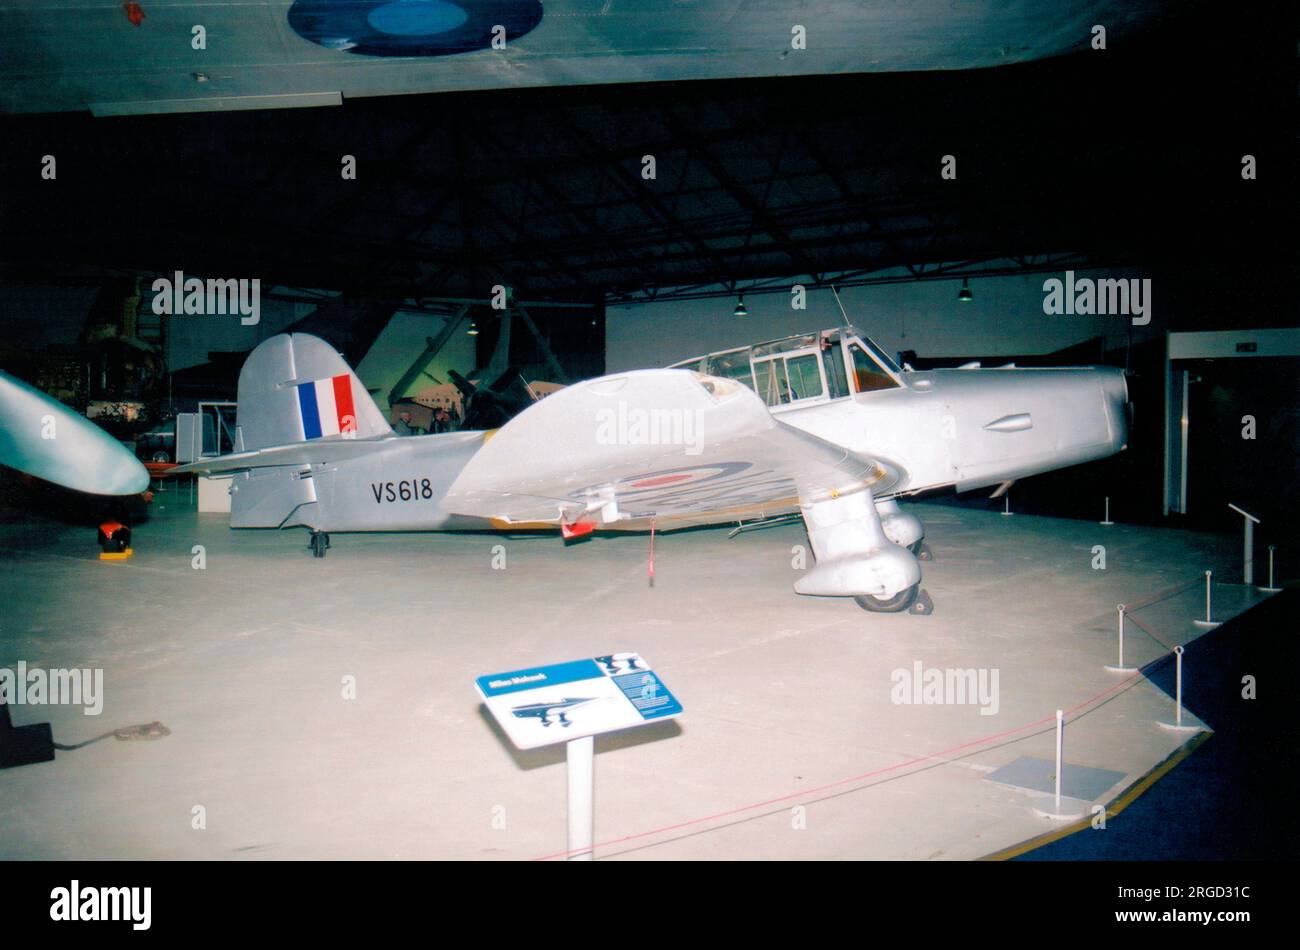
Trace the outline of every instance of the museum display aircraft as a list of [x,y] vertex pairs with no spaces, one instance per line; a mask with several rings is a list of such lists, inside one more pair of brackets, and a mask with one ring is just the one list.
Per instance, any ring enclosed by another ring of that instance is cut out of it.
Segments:
[[980,68],[1020,63],[1091,48],[1100,24],[1119,41],[1159,16],[1171,0],[890,0],[802,0],[797,4],[757,0],[697,4],[668,0],[414,0],[125,0],[14,1],[0,7],[7,56],[0,60],[0,113],[89,110],[96,116],[332,106],[357,97],[552,86]]
[[526,408],[499,429],[398,437],[339,353],[318,337],[299,333],[270,337],[250,353],[239,378],[235,453],[198,460],[175,471],[230,476],[232,527],[309,527],[313,553],[324,557],[330,532],[542,528],[573,538],[597,529],[634,530],[743,522],[799,513],[806,524],[815,562],[793,586],[800,594],[851,597],[866,610],[901,611],[914,606],[920,587],[923,526],[897,499],[931,489],[1003,486],[1022,477],[1102,458],[1126,448],[1128,392],[1123,370],[1111,368],[963,368],[917,371],[901,368],[861,332],[847,326],[701,356],[667,368],[616,373],[571,385]]

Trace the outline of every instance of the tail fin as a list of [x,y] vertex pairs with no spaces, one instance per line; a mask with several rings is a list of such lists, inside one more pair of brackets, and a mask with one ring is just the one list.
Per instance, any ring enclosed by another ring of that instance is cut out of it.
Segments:
[[392,430],[373,400],[341,356],[320,338],[302,333],[276,335],[259,344],[247,357],[239,377],[237,419],[238,451],[252,451],[281,445],[327,439],[373,438],[391,434]]

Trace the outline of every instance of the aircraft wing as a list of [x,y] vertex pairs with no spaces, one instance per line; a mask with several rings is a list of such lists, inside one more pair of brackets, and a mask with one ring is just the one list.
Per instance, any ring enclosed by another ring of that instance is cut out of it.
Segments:
[[[0,112],[92,111],[96,116],[334,105],[359,97],[539,86],[723,79],[849,72],[971,69],[1022,62],[1086,48],[1091,23],[1127,31],[1162,14],[1162,0],[979,0],[954,13],[952,0],[914,0],[908,4],[807,2],[798,5],[813,54],[778,57],[781,45],[790,50],[792,23],[772,23],[773,2],[688,4],[665,0],[618,3],[583,0],[482,0],[383,3],[364,0],[174,0],[128,4],[99,0],[23,1],[0,6],[6,55],[0,62]],[[190,24],[202,24],[213,39],[198,59],[218,82],[196,87],[185,53],[155,55],[156,37],[180,30],[189,43]],[[508,37],[509,51],[503,58],[487,50]]]
[[106,431],[43,392],[5,373],[0,372],[0,463],[74,490],[112,496],[136,494],[149,488],[149,473],[133,454]]
[[506,522],[604,523],[652,518],[690,522],[730,520],[780,510],[869,487],[880,493],[900,479],[900,469],[886,460],[861,456],[776,420],[756,394],[738,382],[688,371],[658,369],[606,376],[564,388],[525,410],[489,437],[453,483],[443,503],[448,511]]

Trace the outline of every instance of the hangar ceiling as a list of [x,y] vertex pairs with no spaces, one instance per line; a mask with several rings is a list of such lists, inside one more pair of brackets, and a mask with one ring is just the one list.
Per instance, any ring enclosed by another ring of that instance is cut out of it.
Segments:
[[[733,291],[774,276],[820,281],[903,265],[921,277],[989,263],[1002,269],[1167,262],[1222,268],[1225,255],[1255,267],[1296,264],[1294,243],[1280,247],[1267,230],[1293,227],[1297,161],[1295,84],[1277,80],[1297,73],[1292,17],[1272,28],[1220,25],[1224,53],[1211,63],[1188,52],[1207,24],[1204,7],[1195,6],[1133,45],[991,70],[538,89],[364,99],[335,108],[102,119],[77,114],[4,117],[3,267],[9,279],[87,280],[127,270],[262,278],[264,285],[321,288],[381,298],[475,297],[500,282],[533,299],[612,302],[663,293]],[[1238,171],[1243,151],[1256,154],[1267,185],[1244,188]],[[58,180],[42,181],[37,170],[44,154],[58,158]],[[356,156],[356,181],[340,176],[342,156]],[[956,157],[957,180],[940,177],[943,155]],[[643,178],[645,156],[654,158],[655,178]]]

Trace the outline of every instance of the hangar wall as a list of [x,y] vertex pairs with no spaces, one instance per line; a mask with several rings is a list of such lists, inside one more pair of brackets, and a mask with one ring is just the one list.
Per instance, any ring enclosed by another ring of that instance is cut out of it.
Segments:
[[[370,391],[378,390],[375,401],[382,407],[387,408],[387,395],[425,348],[427,338],[436,336],[446,323],[443,317],[418,312],[396,311],[364,357],[354,369],[365,387]],[[463,328],[451,336],[424,372],[445,383],[450,381],[446,371],[450,368],[469,375],[476,367],[475,338],[466,334]],[[409,388],[411,392],[417,392],[434,382],[425,375]]]
[[[313,311],[314,305],[271,299],[263,293],[259,305],[259,323],[247,326],[241,324],[239,315],[217,314],[215,305],[209,306],[210,313],[171,316],[167,318],[167,366],[175,372],[208,362],[211,352],[244,352]],[[94,286],[10,285],[0,287],[0,314],[6,322],[6,342],[10,345],[35,349],[73,344],[80,337],[102,288]],[[141,307],[147,309],[152,292],[145,283]]]
[[244,326],[239,315],[215,314],[215,306],[209,306],[213,313],[201,315],[175,315],[167,318],[167,365],[173,372],[207,363],[212,352],[247,352],[264,340],[281,332],[316,309],[315,304],[272,299],[263,294],[259,306],[259,320],[257,324]]
[[0,286],[0,317],[4,319],[6,345],[37,348],[64,345],[77,339],[98,293],[98,288],[91,286],[65,286],[5,284]]
[[[1048,353],[1104,334],[1108,350],[1119,347],[1128,339],[1130,317],[1121,316],[1045,315],[1043,281],[1064,273],[1046,273],[970,279],[973,300],[963,303],[956,300],[961,280],[912,281],[845,288],[840,294],[851,321],[890,353],[911,349],[925,357],[944,357]],[[693,356],[843,323],[830,290],[808,291],[805,311],[792,310],[790,292],[746,295],[747,318],[734,317],[735,296],[608,306],[606,315],[607,372],[666,365]],[[1169,325],[1168,314],[1161,311],[1160,283],[1152,288],[1152,320],[1146,327],[1132,327],[1134,342],[1162,333]],[[1150,277],[1138,271],[1078,271],[1076,277]]]

